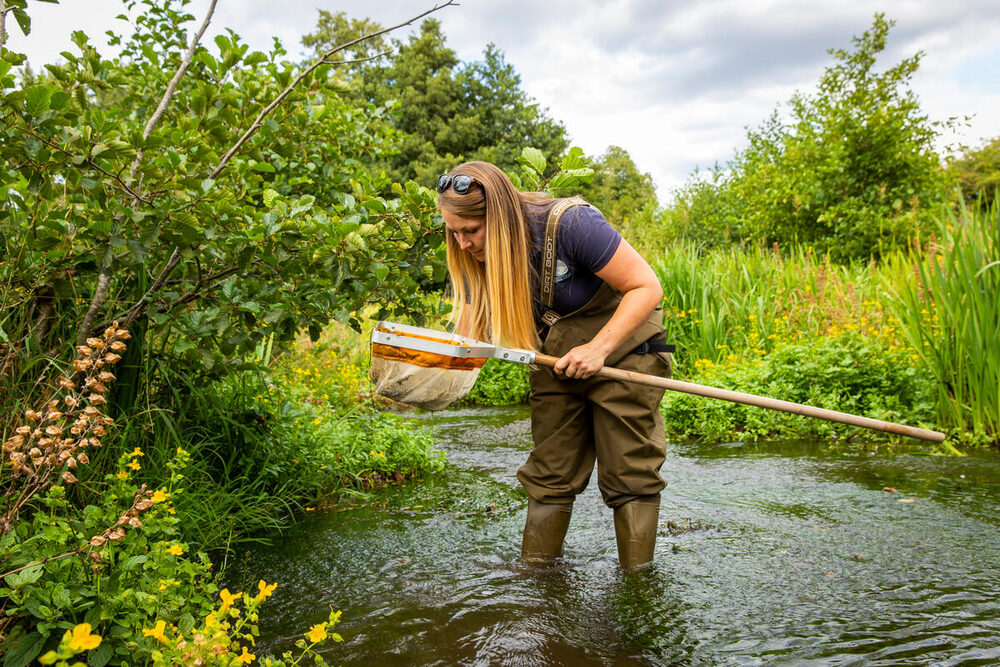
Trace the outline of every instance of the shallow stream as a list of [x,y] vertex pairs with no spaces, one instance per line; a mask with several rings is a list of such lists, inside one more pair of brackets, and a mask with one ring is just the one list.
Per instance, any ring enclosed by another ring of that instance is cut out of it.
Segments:
[[338,507],[301,521],[270,546],[245,549],[229,567],[230,586],[255,591],[257,579],[280,583],[263,610],[257,654],[288,650],[310,625],[325,621],[331,609],[343,610],[342,644],[331,645],[323,655],[335,665],[1000,665],[1000,456],[990,452],[959,459],[927,455],[924,450],[836,450],[820,442],[668,446],[655,567],[631,576],[618,574],[611,512],[601,503],[595,482],[577,501],[567,538],[565,558],[555,566],[540,569],[517,563],[526,500],[514,476],[531,447],[526,408],[456,410],[423,417],[448,455],[449,469],[422,482],[380,491],[374,500]]

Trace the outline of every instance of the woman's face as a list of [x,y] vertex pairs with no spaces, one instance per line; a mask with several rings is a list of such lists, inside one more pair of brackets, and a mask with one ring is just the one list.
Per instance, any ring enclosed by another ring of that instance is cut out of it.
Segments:
[[461,249],[468,252],[478,261],[485,262],[485,225],[483,220],[479,218],[466,218],[442,209],[442,215],[444,219],[447,231],[453,236],[456,242]]

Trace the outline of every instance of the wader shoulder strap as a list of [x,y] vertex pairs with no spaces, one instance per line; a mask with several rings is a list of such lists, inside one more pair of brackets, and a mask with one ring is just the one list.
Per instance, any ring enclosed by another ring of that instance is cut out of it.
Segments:
[[542,271],[540,288],[541,292],[541,301],[547,312],[542,316],[548,325],[554,323],[546,321],[553,316],[558,317],[551,309],[554,296],[556,260],[557,262],[556,247],[557,231],[560,220],[565,211],[573,206],[588,205],[580,196],[560,200],[552,207],[547,219],[542,258]]

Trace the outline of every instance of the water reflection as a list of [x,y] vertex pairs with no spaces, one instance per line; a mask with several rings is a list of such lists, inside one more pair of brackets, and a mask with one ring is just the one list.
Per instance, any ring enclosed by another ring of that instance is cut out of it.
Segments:
[[435,427],[452,465],[447,472],[417,485],[383,491],[375,502],[329,512],[300,523],[272,547],[248,549],[231,570],[232,586],[246,588],[261,578],[281,582],[262,619],[259,653],[286,651],[310,624],[323,621],[331,608],[344,610],[343,643],[325,654],[335,664],[514,665],[992,664],[1000,659],[1000,591],[996,579],[1000,558],[996,537],[998,457],[991,453],[958,460],[923,455],[920,450],[832,452],[825,444],[803,442],[763,445],[675,446],[663,468],[670,485],[664,493],[655,568],[629,576],[618,574],[611,515],[593,488],[578,499],[567,539],[565,559],[549,569],[517,564],[525,500],[513,475],[531,445],[524,410],[461,410],[426,420]]

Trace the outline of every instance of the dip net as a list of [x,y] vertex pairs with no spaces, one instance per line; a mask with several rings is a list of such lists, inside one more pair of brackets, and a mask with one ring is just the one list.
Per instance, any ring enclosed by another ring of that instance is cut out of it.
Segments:
[[[481,357],[461,357],[372,342],[370,376],[377,393],[394,401],[429,410],[441,410],[463,399],[471,390],[486,359]],[[443,333],[439,337],[378,327],[377,331],[388,332],[406,338],[466,347],[481,344],[477,341]]]

